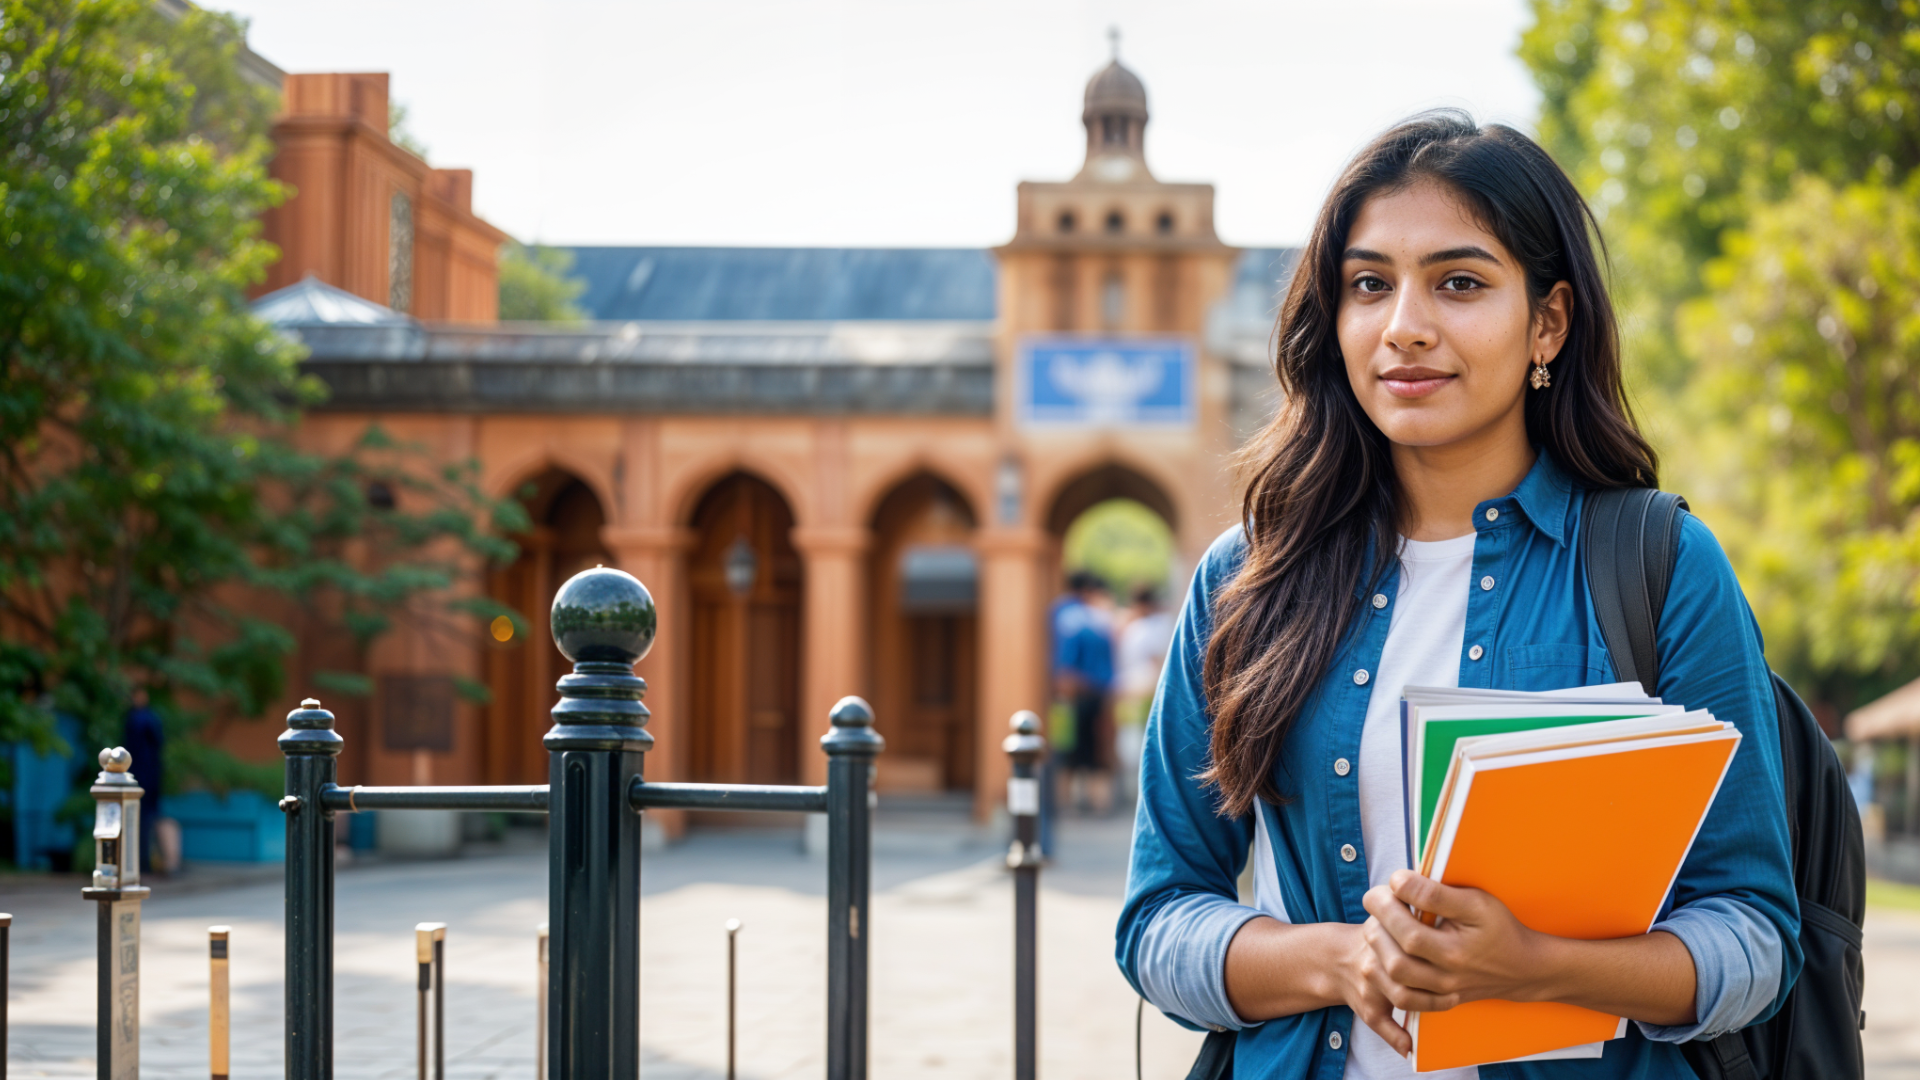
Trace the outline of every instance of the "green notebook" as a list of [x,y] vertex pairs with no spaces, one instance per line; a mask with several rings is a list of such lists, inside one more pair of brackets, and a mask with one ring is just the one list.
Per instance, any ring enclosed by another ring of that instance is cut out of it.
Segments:
[[1682,712],[1681,706],[1664,705],[1635,693],[1636,700],[1582,700],[1565,693],[1524,694],[1513,692],[1486,692],[1483,700],[1473,701],[1474,692],[1448,689],[1442,694],[1425,688],[1409,687],[1401,703],[1403,771],[1408,811],[1408,865],[1418,867],[1430,832],[1437,803],[1458,742],[1466,738]]

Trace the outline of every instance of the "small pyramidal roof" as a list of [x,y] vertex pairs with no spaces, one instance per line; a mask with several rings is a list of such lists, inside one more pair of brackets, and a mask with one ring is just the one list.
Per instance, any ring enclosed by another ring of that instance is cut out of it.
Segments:
[[260,297],[251,306],[253,313],[272,325],[284,326],[346,325],[395,326],[415,325],[411,317],[328,284],[309,274],[299,282]]

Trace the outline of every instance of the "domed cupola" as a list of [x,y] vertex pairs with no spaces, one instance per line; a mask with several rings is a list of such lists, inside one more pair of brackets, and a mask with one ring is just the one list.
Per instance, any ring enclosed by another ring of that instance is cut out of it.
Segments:
[[1118,31],[1111,31],[1114,55],[1111,62],[1088,81],[1084,98],[1083,119],[1087,132],[1087,154],[1082,176],[1112,182],[1124,182],[1150,179],[1144,161],[1144,130],[1149,116],[1145,88],[1140,78],[1118,61]]

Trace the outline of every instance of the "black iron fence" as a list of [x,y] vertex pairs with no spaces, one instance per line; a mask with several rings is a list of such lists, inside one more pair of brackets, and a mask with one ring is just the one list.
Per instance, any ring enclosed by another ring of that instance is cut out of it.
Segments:
[[[285,1076],[291,1080],[333,1080],[335,815],[380,810],[536,811],[548,814],[549,916],[540,935],[539,1077],[564,1080],[639,1076],[641,813],[659,808],[825,813],[828,824],[828,984],[827,1075],[830,1080],[865,1080],[867,1070],[868,946],[874,758],[884,748],[866,701],[850,695],[834,705],[821,746],[828,757],[827,784],[821,787],[646,782],[642,764],[654,740],[646,730],[645,684],[632,670],[654,642],[654,602],[640,581],[620,571],[598,568],[574,576],[557,593],[551,616],[554,640],[575,670],[561,679],[548,733],[549,784],[533,786],[344,787],[336,783],[336,763],[344,744],[332,714],[311,698],[290,714],[278,742],[285,759],[286,862],[285,867]],[[139,786],[124,748],[100,753],[101,772],[94,786],[96,868],[82,897],[98,904],[98,1076],[103,1080],[138,1078],[140,904],[150,891],[139,881]],[[1016,831],[1006,860],[1015,877],[1015,1078],[1032,1080],[1036,1069],[1037,891],[1042,856],[1035,832],[1040,799],[1034,765],[1046,752],[1037,715],[1021,711],[1004,746],[1013,763],[1007,798]],[[416,927],[419,980],[419,1076],[443,1075],[444,924]],[[228,1070],[227,927],[210,927],[210,1067],[218,1079]],[[0,1066],[6,1058],[5,987],[10,916],[0,914]]]

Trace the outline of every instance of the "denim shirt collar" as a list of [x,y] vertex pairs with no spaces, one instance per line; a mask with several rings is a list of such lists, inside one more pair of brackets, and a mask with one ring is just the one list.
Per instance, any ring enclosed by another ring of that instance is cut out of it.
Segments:
[[[1518,506],[1535,528],[1562,547],[1568,543],[1573,485],[1571,478],[1544,448],[1536,448],[1536,461],[1509,499]],[[1485,509],[1499,507],[1509,500],[1495,499],[1481,503],[1476,508],[1476,526],[1486,523]]]

